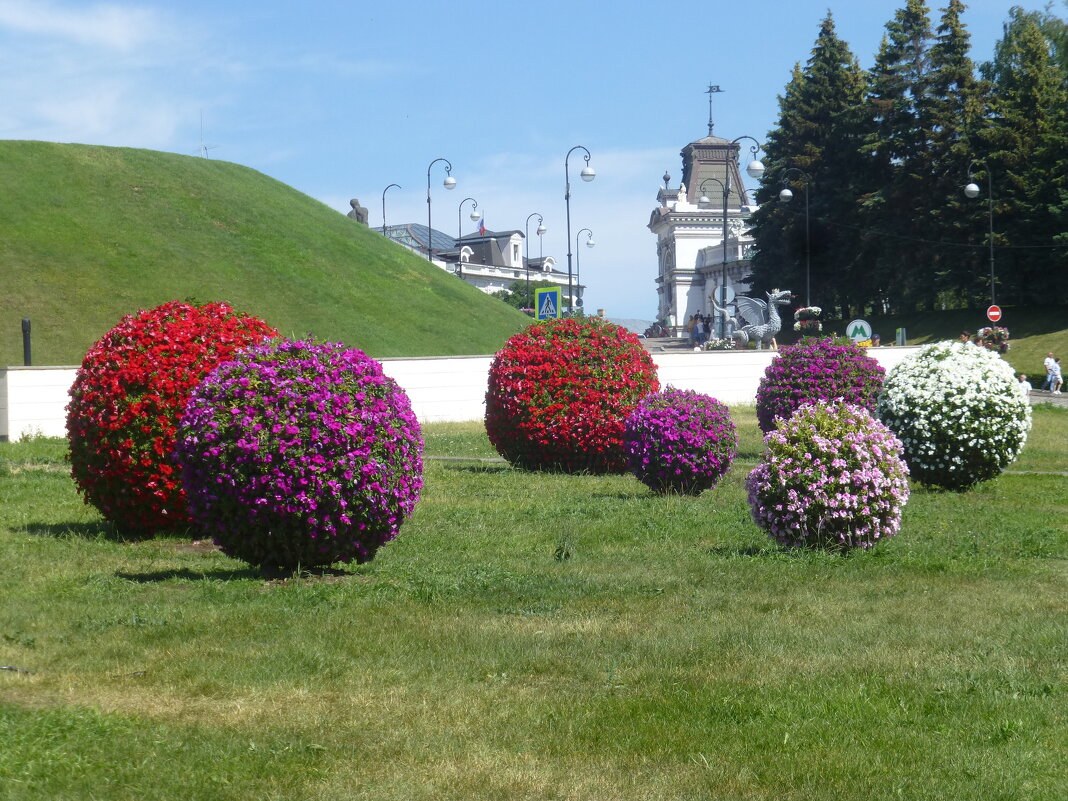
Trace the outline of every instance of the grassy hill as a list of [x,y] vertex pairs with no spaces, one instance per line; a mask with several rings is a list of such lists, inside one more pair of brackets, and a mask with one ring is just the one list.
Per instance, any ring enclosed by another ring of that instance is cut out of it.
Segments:
[[78,364],[88,347],[124,315],[172,299],[222,300],[266,320],[287,335],[313,334],[357,346],[376,357],[492,353],[530,320],[520,312],[488,296],[313,199],[254,170],[231,163],[145,150],[2,140],[0,144],[0,275],[0,365],[22,365],[21,318],[32,318],[33,364]]

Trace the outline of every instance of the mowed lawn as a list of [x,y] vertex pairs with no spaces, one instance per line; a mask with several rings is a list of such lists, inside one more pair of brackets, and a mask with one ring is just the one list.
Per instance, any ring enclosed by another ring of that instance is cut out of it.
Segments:
[[913,488],[900,535],[871,551],[843,555],[779,550],[751,521],[742,482],[762,450],[752,407],[732,409],[742,433],[742,454],[719,486],[697,498],[657,497],[633,478],[548,475],[514,470],[497,460],[479,423],[428,426],[425,489],[415,515],[372,563],[274,580],[192,538],[120,542],[76,494],[63,463],[63,442],[40,440],[0,447],[0,799],[406,799],[765,799],[779,801],[826,799],[1056,799],[1068,796],[1068,570],[1068,410],[1037,406],[1029,446],[1009,473],[964,494]]

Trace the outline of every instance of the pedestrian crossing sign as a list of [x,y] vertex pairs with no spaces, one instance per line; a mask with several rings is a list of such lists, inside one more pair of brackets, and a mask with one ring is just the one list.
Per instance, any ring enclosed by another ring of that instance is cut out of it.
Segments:
[[535,307],[537,320],[553,319],[561,317],[561,291],[559,287],[541,288],[535,289],[535,296],[536,302]]

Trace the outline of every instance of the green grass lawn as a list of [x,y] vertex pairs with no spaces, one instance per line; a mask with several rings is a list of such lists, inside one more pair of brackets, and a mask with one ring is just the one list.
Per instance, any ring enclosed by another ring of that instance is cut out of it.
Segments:
[[415,516],[371,564],[274,581],[198,541],[178,538],[122,543],[78,498],[65,471],[61,441],[0,442],[0,657],[0,675],[0,797],[6,799],[584,799],[763,799],[781,801],[824,799],[1056,799],[1065,791],[1068,655],[1065,582],[1068,544],[1068,409],[1035,409],[1035,429],[1012,471],[965,494],[913,488],[900,535],[869,552],[840,555],[780,550],[751,522],[742,484],[761,447],[752,407],[733,409],[743,437],[739,460],[718,487],[698,497],[656,497],[632,477],[567,476],[516,471],[498,461],[478,423],[428,426],[426,486]]

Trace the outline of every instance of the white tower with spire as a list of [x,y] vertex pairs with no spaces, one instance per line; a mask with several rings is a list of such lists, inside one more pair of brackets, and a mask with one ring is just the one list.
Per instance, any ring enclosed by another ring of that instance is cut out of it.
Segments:
[[753,242],[746,232],[752,206],[739,169],[739,142],[715,136],[712,115],[712,96],[724,90],[710,84],[708,135],[686,145],[682,150],[682,177],[678,188],[671,188],[669,173],[663,175],[664,184],[657,194],[658,205],[652,213],[647,227],[657,236],[658,271],[656,280],[658,295],[658,320],[672,320],[681,327],[694,313],[713,315],[711,300],[721,285],[726,285],[728,302],[737,294],[744,294],[750,287],[744,280],[749,273],[748,255]]

